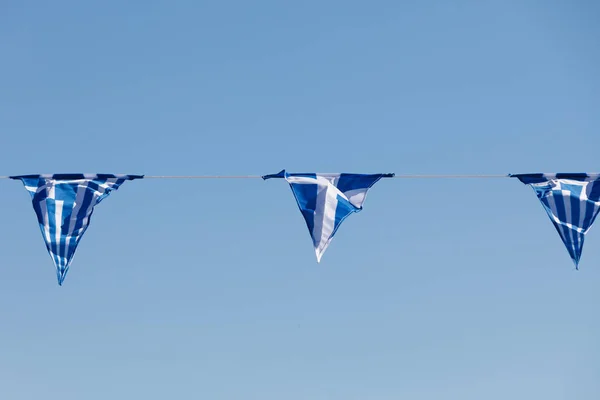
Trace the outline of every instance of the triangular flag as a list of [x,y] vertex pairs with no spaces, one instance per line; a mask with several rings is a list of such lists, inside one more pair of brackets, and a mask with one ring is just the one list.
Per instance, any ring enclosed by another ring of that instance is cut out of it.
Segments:
[[55,264],[57,271],[58,284],[62,285],[79,242],[89,225],[94,206],[98,204],[114,190],[118,189],[121,184],[127,180],[140,179],[143,175],[123,175],[101,174],[94,175],[80,174],[56,174],[52,175],[31,175],[11,176],[10,179],[20,179],[31,196],[33,205],[47,249]]
[[265,175],[262,179],[283,178],[289,183],[312,238],[318,263],[327,248],[340,225],[351,213],[360,212],[368,190],[383,177],[393,177],[395,174],[361,174],[339,173],[326,174],[320,173],[288,173],[284,169],[277,174]]
[[600,174],[574,173],[560,173],[554,174],[537,173],[533,174],[513,174],[509,176],[518,178],[521,182],[530,185],[533,189],[554,225],[560,236],[577,268],[582,252],[585,235],[589,230],[600,210]]

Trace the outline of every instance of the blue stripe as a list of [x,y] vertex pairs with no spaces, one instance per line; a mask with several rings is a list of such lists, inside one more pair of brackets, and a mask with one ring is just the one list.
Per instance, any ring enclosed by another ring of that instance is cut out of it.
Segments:
[[587,181],[597,179],[600,175],[600,174],[596,173],[558,173],[554,174],[542,173],[528,173],[524,174],[509,174],[509,177],[513,177],[518,178],[521,182],[525,184],[529,184],[542,183],[550,179],[564,179],[580,181]]
[[332,238],[336,233],[338,229],[346,218],[353,213],[361,211],[356,207],[338,195],[337,197],[338,205],[336,209],[334,229],[331,235]]
[[344,193],[351,190],[370,188],[378,181],[381,179],[383,174],[369,174],[371,175],[363,174],[352,174],[342,173],[340,175],[337,187],[340,191]]
[[585,180],[590,176],[586,173],[556,173],[555,175],[556,179],[561,179],[578,180],[583,181]]
[[[561,196],[552,196],[553,199],[555,204],[555,208],[554,210],[550,209],[557,216],[559,220],[565,222],[567,221],[566,214],[564,198]],[[547,199],[545,197],[544,201],[547,207],[549,207],[549,203]]]
[[588,184],[586,188],[586,194],[589,200],[595,202],[600,202],[600,181],[596,180],[589,183]]
[[116,178],[121,178],[127,180],[142,179],[145,175],[127,175],[105,174],[93,174],[91,178],[90,175],[79,173],[60,173],[56,174],[50,174],[46,175],[42,174],[17,175],[11,176],[8,178],[17,180],[30,179],[48,179],[60,181],[61,180],[76,180],[93,179],[104,180]]
[[264,180],[275,178],[284,178],[286,173],[285,170],[285,169],[275,174],[273,174],[263,175],[262,178]]
[[[290,188],[294,194],[297,204],[305,220],[308,229],[314,242],[315,238],[313,234],[314,228],[314,221],[316,208],[316,204],[318,188],[318,184],[290,184]],[[313,174],[313,179],[317,176]]]
[[[314,173],[287,173],[285,169],[284,169],[279,172],[274,174],[269,174],[261,176],[263,180],[271,179],[276,178],[285,178],[285,176],[304,176],[309,177],[307,176],[317,175]],[[355,176],[367,176],[365,177],[373,176],[377,176],[380,178],[388,178],[396,176],[394,173],[368,174],[355,174],[341,173],[340,176],[346,176],[350,177]],[[368,186],[361,186],[364,187],[369,187],[373,185],[376,181],[376,180]],[[344,191],[341,188],[340,191]]]
[[597,213],[594,212],[595,208],[593,203],[586,203],[585,208],[585,213],[583,222],[581,228],[586,229],[588,229],[592,224],[594,220]]

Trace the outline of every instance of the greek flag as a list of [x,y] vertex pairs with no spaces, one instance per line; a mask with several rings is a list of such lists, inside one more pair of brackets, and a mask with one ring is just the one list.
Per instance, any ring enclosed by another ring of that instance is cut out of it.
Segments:
[[538,174],[511,174],[510,177],[516,177],[522,182],[532,187],[554,225],[566,247],[577,269],[581,255],[584,242],[584,237],[593,223],[600,209],[600,174],[572,173]]
[[79,174],[56,174],[52,175],[31,175],[11,176],[10,179],[20,179],[31,196],[33,205],[47,248],[56,266],[58,283],[62,285],[79,242],[89,225],[94,206],[100,202],[127,180],[143,178],[139,175],[122,175],[100,174],[95,175]]
[[338,173],[331,174],[313,173],[288,173],[284,170],[276,174],[266,175],[262,179],[283,178],[289,183],[312,238],[318,263],[327,248],[340,225],[350,214],[361,211],[368,189],[383,177],[393,177],[395,174],[360,174]]

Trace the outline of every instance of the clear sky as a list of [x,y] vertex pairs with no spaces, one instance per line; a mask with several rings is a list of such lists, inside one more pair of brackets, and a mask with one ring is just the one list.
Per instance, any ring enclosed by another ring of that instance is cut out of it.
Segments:
[[[578,272],[532,190],[514,179],[464,180],[384,180],[374,185],[361,212],[346,220],[318,265],[304,221],[285,182],[280,180],[147,180],[128,182],[97,207],[90,227],[81,243],[63,287],[57,286],[54,268],[41,238],[29,196],[20,182],[1,180],[0,399],[102,399],[413,400],[600,399],[600,227],[591,227]],[[122,173],[155,175],[264,174],[280,171],[312,172],[501,174],[505,173],[598,171],[600,135],[600,3],[590,0],[390,1],[105,1],[101,2],[4,0],[0,2],[0,175],[61,172]]]

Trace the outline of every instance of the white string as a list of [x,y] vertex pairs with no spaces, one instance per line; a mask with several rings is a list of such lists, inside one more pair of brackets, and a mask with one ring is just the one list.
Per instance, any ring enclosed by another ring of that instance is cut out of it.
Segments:
[[461,179],[465,178],[466,179],[478,178],[482,179],[495,178],[504,178],[511,177],[507,174],[502,175],[396,175],[392,178],[401,178],[418,179],[423,178],[428,179],[433,178],[438,179],[452,179],[456,178]]
[[[410,179],[473,179],[504,178],[511,177],[508,175],[438,175],[434,174],[430,175],[412,175],[409,174],[405,175],[396,175],[391,178]],[[158,175],[154,176],[144,176],[144,179],[259,179],[263,176],[257,175],[187,175],[175,176]],[[10,176],[0,176],[0,179],[8,179]]]
[[236,176],[218,175],[199,175],[195,176],[144,176],[144,179],[259,179],[263,177],[259,175],[240,175]]

